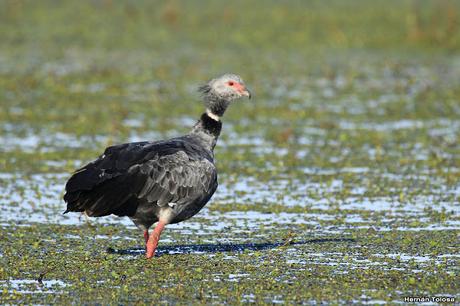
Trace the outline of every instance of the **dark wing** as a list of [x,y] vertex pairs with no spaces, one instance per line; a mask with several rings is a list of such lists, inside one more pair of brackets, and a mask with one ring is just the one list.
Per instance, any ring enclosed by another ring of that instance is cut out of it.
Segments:
[[66,197],[70,199],[71,193],[81,191],[90,190],[106,181],[118,176],[132,165],[138,162],[142,162],[142,159],[145,158],[145,146],[149,144],[148,142],[138,142],[136,143],[130,143],[113,146],[106,148],[103,154],[97,159],[75,171],[75,172],[66,184],[66,194],[63,198],[67,201]]
[[210,155],[195,145],[182,141],[176,140],[167,142],[150,143],[146,142],[126,144],[108,148],[97,160],[78,170],[68,181],[64,198],[68,205],[66,211],[84,211],[91,216],[102,216],[111,214],[132,216],[136,210],[140,199],[161,206],[174,203],[178,206],[186,204],[214,192],[217,185],[217,174]]
[[217,172],[213,163],[206,159],[196,159],[192,158],[184,151],[178,151],[177,153],[163,156],[150,160],[142,164],[132,167],[129,171],[138,172],[144,179],[144,184],[137,194],[137,197],[151,203],[155,203],[161,207],[173,203],[177,205],[181,205],[189,203],[202,196],[213,192],[217,183]]

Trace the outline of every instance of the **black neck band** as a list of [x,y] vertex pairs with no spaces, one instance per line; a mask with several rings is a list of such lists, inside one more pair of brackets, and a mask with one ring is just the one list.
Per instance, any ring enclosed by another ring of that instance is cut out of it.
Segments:
[[203,127],[203,129],[207,131],[210,134],[217,137],[219,136],[222,128],[222,124],[221,121],[217,121],[211,118],[207,113],[203,113],[200,120],[201,120]]

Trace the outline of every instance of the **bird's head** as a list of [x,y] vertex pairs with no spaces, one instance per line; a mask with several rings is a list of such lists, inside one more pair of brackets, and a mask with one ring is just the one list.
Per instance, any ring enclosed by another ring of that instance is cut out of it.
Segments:
[[229,104],[239,98],[246,97],[251,98],[251,93],[246,87],[241,77],[234,74],[225,74],[217,78],[211,80],[206,84],[200,87],[199,90],[203,95],[205,105],[209,114],[209,112],[218,116],[222,116]]

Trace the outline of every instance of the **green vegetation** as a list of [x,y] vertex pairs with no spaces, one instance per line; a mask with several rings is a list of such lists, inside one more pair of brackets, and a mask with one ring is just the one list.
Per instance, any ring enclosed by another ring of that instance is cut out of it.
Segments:
[[[0,304],[99,303],[179,304],[242,303],[299,303],[402,302],[404,296],[438,295],[460,297],[460,242],[460,60],[460,1],[231,1],[100,1],[0,1],[0,232]],[[195,88],[209,78],[226,71],[241,74],[255,95],[253,100],[235,104],[224,117],[224,130],[215,152],[220,173],[220,188],[205,210],[187,222],[167,227],[159,247],[159,256],[148,262],[142,257],[142,234],[126,220],[107,218],[86,220],[78,215],[61,215],[65,208],[61,199],[66,179],[75,168],[97,156],[107,145],[128,141],[163,138],[185,133],[203,111]]]

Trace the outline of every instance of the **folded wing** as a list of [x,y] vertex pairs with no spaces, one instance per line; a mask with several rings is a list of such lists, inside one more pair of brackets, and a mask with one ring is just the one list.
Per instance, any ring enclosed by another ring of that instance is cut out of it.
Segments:
[[217,173],[211,156],[193,145],[181,140],[153,143],[144,142],[125,144],[107,148],[103,155],[93,162],[76,171],[67,184],[64,199],[67,203],[67,211],[84,211],[91,216],[102,216],[111,214],[132,216],[136,211],[139,201],[145,201],[161,207],[172,203],[180,208],[200,198],[206,197],[214,192],[217,186]]

